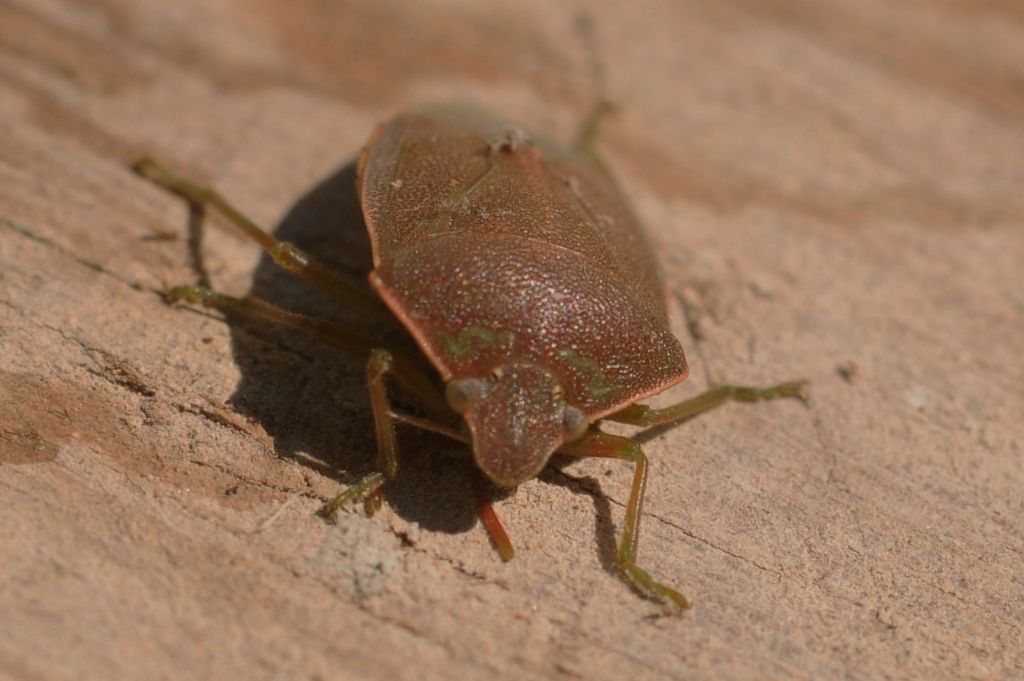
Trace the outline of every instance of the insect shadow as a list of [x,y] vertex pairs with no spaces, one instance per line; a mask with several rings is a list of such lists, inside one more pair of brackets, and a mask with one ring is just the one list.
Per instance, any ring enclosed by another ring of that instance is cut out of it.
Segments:
[[[341,489],[373,469],[376,447],[371,410],[365,380],[365,357],[350,356],[296,332],[229,314],[234,359],[242,377],[230,401],[233,409],[260,424],[273,439],[276,452],[337,481]],[[445,456],[459,452],[457,445],[428,434],[403,430],[400,437],[401,473],[382,490],[385,502],[402,517],[430,530],[456,533],[468,531],[476,522],[475,499],[471,484],[472,462],[467,456]],[[341,167],[302,196],[271,231],[277,238],[292,242],[335,269],[363,283],[372,266],[370,245],[355,189],[355,160]],[[344,307],[278,267],[264,254],[254,274],[250,294],[286,309],[356,327],[364,323]]]
[[616,529],[612,518],[611,505],[608,497],[602,493],[599,480],[589,475],[580,476],[565,470],[574,462],[569,457],[556,456],[539,476],[540,480],[546,483],[565,488],[574,494],[591,497],[595,511],[595,529],[594,533],[600,562],[603,568],[610,573],[616,573],[619,568],[616,559],[617,550],[616,543]]

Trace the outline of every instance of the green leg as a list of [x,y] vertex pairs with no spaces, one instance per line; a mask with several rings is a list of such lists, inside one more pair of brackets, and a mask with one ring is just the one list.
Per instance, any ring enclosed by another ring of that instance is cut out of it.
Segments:
[[[377,341],[372,337],[323,319],[313,318],[279,308],[256,297],[238,298],[216,292],[204,287],[186,285],[174,287],[167,295],[169,302],[185,301],[201,305],[205,307],[277,324],[301,331],[319,341],[357,356],[367,356],[377,345]],[[451,412],[444,397],[434,386],[433,382],[417,361],[393,351],[390,359],[398,368],[394,375],[404,393],[416,399],[434,420],[448,420]]]
[[143,158],[131,166],[137,173],[171,192],[183,197],[195,206],[212,206],[246,236],[254,241],[268,253],[275,263],[317,288],[336,298],[358,313],[380,322],[393,323],[393,318],[378,300],[346,278],[331,270],[291,243],[280,241],[254,223],[213,189],[193,183],[181,177],[149,158]]
[[208,288],[198,286],[185,285],[172,288],[166,295],[168,302],[184,301],[200,305],[205,307],[277,324],[301,331],[319,341],[336,347],[351,354],[364,355],[373,348],[374,342],[369,336],[365,336],[324,319],[313,318],[276,307],[257,297],[238,298],[216,292]]
[[[376,471],[366,476],[362,480],[345,490],[322,508],[319,514],[332,521],[343,505],[359,498],[365,498],[367,511],[371,513],[380,507],[379,491],[383,484],[397,475],[399,466],[396,424],[400,421],[463,441],[463,436],[448,424],[401,413],[393,408],[388,391],[387,378],[392,377],[397,381],[403,377],[402,370],[394,355],[387,350],[376,348],[371,351],[367,366],[367,379],[377,444]],[[414,385],[406,379],[405,385]]]
[[[313,318],[279,308],[256,297],[239,298],[219,293],[203,287],[186,285],[174,287],[167,295],[169,302],[185,301],[263,321],[274,323],[301,331],[319,341],[354,355],[363,356],[377,351],[375,339],[324,319]],[[450,427],[452,413],[444,397],[418,362],[394,351],[387,351],[387,370],[405,394],[414,399],[428,414],[429,419],[396,413],[396,418],[418,427],[463,440],[457,429]]]
[[647,480],[647,459],[640,446],[628,439],[592,430],[579,440],[563,447],[558,453],[572,456],[612,458],[634,463],[634,476],[630,495],[627,505],[623,532],[617,555],[617,561],[627,581],[642,594],[654,600],[673,604],[681,610],[689,607],[689,601],[678,591],[656,581],[636,563],[642,506]]
[[368,512],[376,510],[378,505],[376,501],[380,489],[387,480],[385,474],[379,471],[375,471],[363,477],[359,482],[350,486],[323,506],[318,513],[323,517],[333,522],[336,518],[338,510],[344,506],[359,499],[365,499]]
[[372,497],[388,478],[394,477],[397,470],[397,452],[391,413],[382,374],[393,364],[393,357],[385,351],[373,348],[370,339],[325,320],[313,318],[278,308],[258,298],[250,297],[242,299],[219,293],[203,287],[185,285],[172,288],[168,295],[169,302],[184,301],[202,305],[206,307],[278,324],[302,331],[319,340],[356,354],[371,353],[368,369],[369,384],[378,442],[377,470],[351,486],[328,503],[320,512],[331,519],[342,505],[359,498]]
[[389,480],[394,478],[398,471],[397,445],[394,416],[389,397],[385,377],[394,370],[393,356],[388,351],[381,349],[374,349],[367,363],[367,380],[378,448],[377,452],[376,467]]
[[395,426],[395,417],[388,394],[386,376],[394,370],[394,358],[388,351],[381,349],[373,349],[367,364],[367,379],[374,422],[377,444],[376,471],[366,476],[359,482],[346,489],[322,508],[320,512],[323,517],[333,520],[341,507],[347,503],[362,497],[367,498],[367,510],[371,512],[380,506],[378,493],[381,486],[387,481],[394,478],[398,471],[398,453]]
[[755,402],[786,398],[794,398],[806,401],[809,395],[809,384],[805,381],[794,381],[763,388],[723,385],[712,388],[696,397],[668,407],[657,409],[645,405],[635,404],[604,418],[611,421],[646,427],[659,426],[682,422],[731,401],[742,402]]

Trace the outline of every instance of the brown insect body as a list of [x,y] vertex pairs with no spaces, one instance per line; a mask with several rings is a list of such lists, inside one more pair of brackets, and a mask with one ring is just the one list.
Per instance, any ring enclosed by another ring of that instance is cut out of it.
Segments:
[[603,168],[583,154],[563,152],[484,117],[447,113],[403,114],[375,131],[358,162],[359,193],[372,245],[375,270],[369,276],[374,289],[414,337],[443,380],[479,379],[463,411],[478,465],[496,483],[510,487],[537,475],[557,448],[583,434],[570,417],[582,412],[588,424],[682,381],[688,372],[683,350],[669,328],[664,295],[654,259],[627,202]]
[[[639,444],[590,426],[602,418],[645,428],[679,423],[728,402],[755,402],[785,398],[807,399],[807,382],[793,381],[765,387],[721,384],[687,400],[657,409],[636,402],[682,381],[688,373],[683,351],[670,331],[657,266],[622,195],[590,149],[601,106],[581,132],[579,149],[572,153],[535,141],[479,112],[452,109],[399,116],[376,131],[358,161],[358,188],[374,255],[373,289],[408,331],[445,383],[444,397],[407,346],[391,348],[376,334],[291,312],[254,297],[238,298],[202,286],[180,285],[167,292],[168,301],[184,301],[300,330],[341,350],[367,357],[367,381],[378,446],[376,468],[322,507],[323,516],[333,518],[346,503],[363,497],[370,511],[380,503],[380,487],[398,474],[397,422],[467,441],[467,434],[453,427],[454,414],[461,415],[479,469],[498,485],[514,486],[537,475],[556,451],[575,457],[603,457],[632,463],[633,478],[616,559],[624,578],[642,594],[685,610],[689,602],[680,592],[653,579],[635,560],[649,463]],[[268,253],[274,262],[372,322],[390,324],[392,315],[363,290],[296,246],[265,232],[212,188],[195,184],[148,158],[132,164],[135,171],[196,205],[212,207]],[[478,488],[478,512],[503,561],[513,557],[514,549],[482,488]],[[388,386],[400,389],[422,414],[395,410]]]

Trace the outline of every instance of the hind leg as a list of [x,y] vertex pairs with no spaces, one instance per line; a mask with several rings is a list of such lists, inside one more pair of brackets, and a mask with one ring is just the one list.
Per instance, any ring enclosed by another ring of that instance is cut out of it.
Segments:
[[393,323],[391,315],[373,295],[357,286],[354,282],[330,269],[293,244],[279,240],[247,217],[214,189],[193,183],[178,175],[151,159],[143,158],[132,165],[133,170],[167,190],[184,198],[195,206],[211,206],[243,234],[255,242],[268,253],[276,264],[291,272],[311,285],[334,297],[362,315],[379,322]]

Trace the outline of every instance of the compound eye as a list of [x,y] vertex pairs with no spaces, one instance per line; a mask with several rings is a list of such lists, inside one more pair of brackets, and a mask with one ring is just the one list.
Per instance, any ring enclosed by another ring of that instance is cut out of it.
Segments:
[[564,410],[563,421],[564,436],[566,442],[571,442],[581,437],[589,427],[589,423],[584,413],[579,409],[571,405],[566,405]]
[[445,389],[445,396],[448,403],[455,412],[462,413],[468,410],[477,399],[482,395],[484,386],[482,380],[477,378],[457,378],[448,382]]

